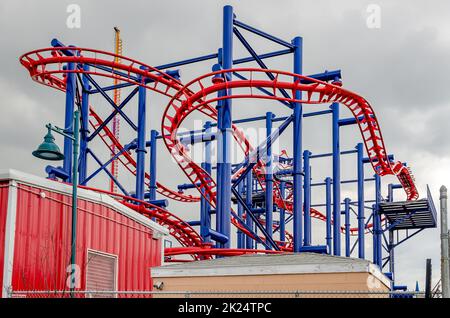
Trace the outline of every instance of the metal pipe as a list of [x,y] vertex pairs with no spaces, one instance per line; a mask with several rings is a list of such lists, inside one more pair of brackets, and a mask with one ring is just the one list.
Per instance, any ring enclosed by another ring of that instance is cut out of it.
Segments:
[[[251,209],[252,207],[252,182],[253,184],[252,177],[252,171],[251,171],[247,173],[246,178],[246,203]],[[246,248],[249,249],[253,249],[253,241],[251,237],[247,236],[246,237]],[[246,212],[246,223],[249,228],[253,228],[253,222],[252,218],[248,215],[248,212]]]
[[[68,72],[66,75],[66,83],[65,116],[65,132],[70,135],[73,133],[74,115],[75,90],[76,78],[74,73],[69,71],[75,70],[75,63],[68,63],[66,67]],[[69,137],[64,137],[64,147],[63,154],[64,152],[63,169],[69,174],[69,178],[65,181],[71,183],[73,175],[71,177],[70,171],[72,167],[73,142]]]
[[331,106],[332,112],[332,130],[333,164],[333,231],[333,254],[339,256],[341,255],[341,242],[340,233],[341,229],[340,214],[341,214],[340,205],[341,200],[340,197],[340,186],[341,182],[340,175],[340,152],[339,129],[339,104],[334,102]]
[[[392,284],[394,287],[395,283],[395,257],[394,250],[395,252],[394,235],[394,230],[390,228],[389,231],[389,240],[388,244],[389,260],[389,272],[391,273],[392,277]],[[388,194],[387,201],[392,203],[394,199],[393,195],[394,189],[393,184],[389,184],[388,187]]]
[[157,130],[151,130],[150,137],[150,166],[149,171],[150,175],[149,188],[149,200],[156,200],[156,192],[157,188],[156,183],[157,175],[156,177],[157,169],[156,165],[157,161],[157,145],[156,138],[158,134]]
[[374,224],[373,231],[373,256],[374,264],[378,265],[381,270],[382,266],[382,244],[381,237],[382,233],[381,224],[381,217],[378,212],[378,208],[381,201],[381,180],[379,175],[375,174],[375,203],[373,206],[373,220]]
[[[87,90],[89,89],[89,81],[87,77],[83,74],[82,78],[83,86],[81,101],[81,113],[80,148],[79,178],[80,184],[85,185],[84,182],[87,176],[87,155],[89,127],[89,94]],[[86,73],[90,70],[88,65],[83,65],[83,69]]]
[[[239,229],[237,229],[237,248],[244,248],[243,242],[244,237],[244,233]],[[241,203],[239,202],[237,203],[238,207],[238,215],[241,219],[242,218],[244,210],[244,209]],[[242,181],[238,184],[238,192],[241,194],[243,194],[244,189],[244,185]]]
[[357,178],[358,182],[357,186],[358,208],[357,206],[358,236],[358,256],[361,260],[365,258],[365,241],[364,237],[365,233],[365,212],[364,189],[364,165],[363,161],[364,153],[363,143],[358,143],[356,147],[357,151]]
[[76,284],[76,253],[77,231],[77,199],[78,177],[78,165],[79,129],[80,115],[78,110],[74,111],[73,132],[73,139],[72,178],[72,209],[71,232],[71,276],[70,285],[71,297],[74,298],[74,292]]
[[[230,234],[231,220],[230,216],[231,206],[231,147],[232,131],[231,127],[232,123],[232,104],[231,99],[224,99],[221,104],[219,113],[218,128],[220,136],[218,143],[218,171],[218,189],[217,193],[219,201],[217,207],[217,214],[216,216],[219,220],[219,226],[218,231],[222,233],[226,237],[230,238]],[[222,61],[221,65],[223,70],[231,69],[233,64],[232,58],[233,48],[233,7],[228,5],[223,8],[223,40],[221,54]],[[219,247],[230,248],[230,239],[225,243],[219,244]],[[219,94],[231,95],[231,90],[227,89]]]
[[[278,226],[280,233],[279,235],[281,244],[282,243],[285,242],[286,238],[285,237],[285,227],[286,215],[285,210],[284,208],[280,208],[279,213],[279,228]],[[285,181],[281,181],[279,187],[280,195],[282,200],[286,199],[285,198],[285,190],[286,186]]]
[[[117,109],[114,109],[112,113],[105,119],[89,137],[89,141],[90,141],[98,134],[103,130],[105,126],[107,126],[112,119],[119,113],[119,110],[122,110],[125,105],[135,96],[135,94],[139,92],[139,87],[135,87],[130,93],[117,107]],[[134,123],[133,122],[131,128],[135,129]]]
[[[137,155],[136,166],[136,184],[135,186],[136,198],[140,200],[144,200],[145,171],[145,155],[146,151],[145,147],[146,143],[145,137],[146,127],[146,88],[141,86],[140,85],[138,95],[138,114],[137,137],[137,146],[136,151]],[[146,79],[141,79],[142,82]],[[140,68],[145,69],[144,66]]]
[[425,298],[432,298],[432,266],[431,259],[426,259],[426,268],[425,287]]
[[[201,200],[200,205],[201,205],[201,209],[200,222],[201,220],[200,234],[205,242],[210,242],[210,238],[209,233],[210,235],[211,221],[211,215],[210,217],[211,206],[209,202],[209,197],[205,198],[204,196],[201,196]],[[211,174],[211,142],[207,141],[209,142],[205,142],[205,148],[204,160],[201,165],[202,169],[204,169],[210,176]],[[211,122],[207,121],[204,126],[205,132],[211,132]]]
[[[272,124],[273,114],[270,112],[266,112],[266,150],[265,181],[266,185],[265,190],[265,219],[266,231],[270,237],[272,237],[273,231],[273,184],[272,161],[272,145],[271,141],[272,129]],[[267,248],[270,249],[270,246]]]
[[[302,245],[303,234],[302,223],[302,207],[303,209],[302,191],[303,182],[302,169],[302,104],[297,102],[294,106],[293,144],[293,183],[294,181],[293,190],[293,232],[294,237],[293,248],[293,252],[300,252]],[[303,46],[301,37],[295,37],[292,42],[294,49],[294,73],[298,74],[302,74],[302,50]],[[294,93],[294,98],[300,100],[302,96],[302,92],[297,90]]]
[[235,20],[233,24],[248,31],[258,35],[267,39],[274,42],[289,48],[290,49],[294,49],[294,45],[276,37],[255,28],[237,20]]
[[304,246],[310,246],[311,244],[311,203],[311,173],[310,158],[311,152],[307,150],[303,151],[304,169],[304,189],[303,187],[304,193],[304,213],[303,211],[304,217]]
[[332,252],[332,216],[331,195],[331,179],[332,178],[328,177],[325,179],[326,191],[326,199],[325,197],[326,203],[326,243],[328,247],[328,253],[331,254]]
[[350,257],[350,200],[349,198],[345,198],[344,201],[344,208],[345,222],[344,227],[345,225],[345,253],[346,257]]
[[181,66],[193,63],[195,63],[208,60],[217,58],[218,54],[216,53],[212,53],[214,54],[210,54],[194,58],[184,60],[176,62],[170,63],[165,64],[157,66],[155,68],[160,70],[170,68]]
[[447,188],[443,185],[440,189],[440,201],[441,223],[441,273],[442,295],[443,298],[450,298],[450,288],[449,269],[450,271],[449,262],[449,233],[447,219]]

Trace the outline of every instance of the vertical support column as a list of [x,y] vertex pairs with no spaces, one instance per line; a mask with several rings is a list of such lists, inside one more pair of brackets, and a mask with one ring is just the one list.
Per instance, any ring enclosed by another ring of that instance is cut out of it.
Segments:
[[[211,207],[208,199],[201,196],[201,200],[200,205],[201,205],[200,226],[200,234],[204,241],[205,242],[210,242],[209,230],[211,227],[211,218],[210,213]],[[211,141],[205,142],[205,147],[204,162],[202,162],[201,167],[211,176]],[[204,126],[205,130],[205,134],[209,134],[211,131],[211,122],[207,121]]]
[[334,102],[331,106],[332,112],[332,142],[333,174],[333,243],[333,254],[339,256],[341,255],[341,242],[340,233],[341,223],[340,221],[341,209],[340,184],[341,180],[340,175],[340,160],[339,115],[339,104]]
[[[393,283],[395,280],[395,265],[394,244],[394,232],[391,228],[391,230],[389,230],[389,244],[388,248],[389,254],[389,272],[391,273]],[[389,202],[393,202],[393,195],[394,185],[389,183],[388,188],[388,194],[387,201]]]
[[[146,142],[145,138],[146,124],[146,88],[141,86],[140,85],[138,93],[138,113],[137,136],[137,147],[136,151],[137,155],[136,174],[136,198],[140,200],[144,200],[145,168],[145,155],[146,151],[145,146]],[[144,82],[146,78],[142,78],[141,81]],[[145,69],[144,66],[140,68]]]
[[[87,90],[90,90],[89,81],[87,77],[84,73],[82,76],[83,87],[81,103],[81,112],[80,149],[80,153],[79,176],[80,184],[84,185],[84,181],[87,176],[87,151],[88,147],[89,121],[89,94]],[[83,65],[83,70],[88,73],[89,70],[89,65]]]
[[443,298],[450,298],[450,286],[449,269],[450,271],[449,262],[449,235],[447,219],[447,189],[445,186],[441,186],[440,191],[440,196],[441,232],[441,270],[442,290],[442,294]]
[[345,253],[346,257],[350,257],[350,209],[350,200],[349,198],[345,198],[344,201],[344,205],[345,225]]
[[[246,205],[251,208],[253,207],[252,200],[253,184],[253,180],[252,171],[251,171],[247,174],[246,179]],[[248,236],[246,236],[246,248],[249,249],[253,249],[254,247],[252,238]],[[252,218],[248,215],[246,217],[246,225],[251,229],[253,229],[253,222]]]
[[[268,234],[272,239],[273,227],[273,186],[272,163],[272,148],[270,143],[268,142],[266,146],[266,153],[265,180],[266,184],[265,193],[265,229]],[[273,114],[270,112],[266,112],[266,137],[270,138],[272,131],[272,124]],[[270,245],[265,249],[271,249]]]
[[[74,129],[73,125],[74,121],[74,107],[75,95],[76,73],[70,72],[66,74],[67,78],[66,87],[65,114],[65,130],[67,134],[72,134]],[[69,176],[67,182],[72,182],[72,178],[71,173],[72,165],[73,143],[71,139],[67,137],[64,137],[64,154],[63,169]],[[74,71],[76,66],[75,63],[68,63],[66,67],[68,71]]]
[[311,246],[311,211],[310,213],[311,207],[311,171],[310,160],[311,152],[307,150],[303,151],[304,169],[304,213],[304,246]]
[[77,243],[77,200],[78,178],[78,166],[79,142],[79,127],[80,117],[79,112],[77,109],[74,113],[74,119],[72,128],[73,130],[73,141],[72,180],[72,207],[71,230],[71,276],[70,285],[71,297],[74,298],[75,283],[76,261],[77,257],[76,253],[77,249],[76,245]]
[[[231,99],[224,99],[221,104],[219,114],[218,127],[220,137],[218,143],[218,161],[217,165],[218,181],[217,194],[219,198],[217,207],[218,231],[228,237],[228,241],[222,244],[218,244],[218,247],[229,248],[231,239],[230,235],[231,225],[231,171],[231,147],[232,132],[231,128],[232,122],[232,107]],[[232,60],[233,20],[234,19],[232,6],[225,6],[223,13],[223,35],[222,58],[222,68],[226,70],[232,68]],[[226,80],[231,80],[231,74],[226,73]],[[225,95],[231,95],[231,90],[227,89]]]
[[326,199],[325,197],[326,203],[326,240],[327,250],[329,254],[332,254],[332,221],[331,190],[331,179],[332,178],[328,177],[325,179]]
[[[244,248],[244,233],[240,230],[238,228],[237,233],[237,248]],[[244,208],[242,204],[238,202],[238,215],[241,219],[242,218],[244,210]],[[243,194],[244,190],[244,183],[242,180],[238,185],[238,192],[241,196]]]
[[382,264],[382,245],[381,236],[382,232],[381,225],[381,218],[378,211],[379,204],[381,200],[381,180],[379,175],[375,174],[374,179],[375,177],[375,203],[373,206],[373,220],[374,224],[373,229],[373,258],[374,264],[378,265],[381,270]]
[[[303,234],[302,217],[303,200],[302,195],[303,180],[302,171],[302,116],[303,118],[302,104],[297,101],[294,105],[293,136],[293,205],[293,233],[294,237],[293,248],[293,252],[300,252],[302,245]],[[292,42],[294,46],[294,74],[302,74],[302,50],[303,46],[302,37],[295,37]],[[294,95],[295,99],[301,100],[302,96],[302,91],[295,90]]]
[[150,164],[149,171],[150,175],[149,188],[149,200],[156,200],[156,193],[157,185],[156,187],[157,173],[156,165],[157,163],[157,141],[156,136],[157,138],[158,134],[157,130],[151,130],[150,135]]
[[[280,208],[279,213],[279,229],[280,235],[279,233],[280,241],[281,243],[285,242],[285,225],[286,215],[285,210],[284,208]],[[283,200],[285,199],[285,195],[286,185],[285,181],[281,181],[279,187],[281,199]]]
[[358,143],[356,147],[357,151],[357,185],[358,207],[357,217],[358,225],[358,256],[361,260],[365,258],[365,242],[364,238],[365,232],[365,210],[364,187],[364,165],[363,160],[364,152],[362,143]]

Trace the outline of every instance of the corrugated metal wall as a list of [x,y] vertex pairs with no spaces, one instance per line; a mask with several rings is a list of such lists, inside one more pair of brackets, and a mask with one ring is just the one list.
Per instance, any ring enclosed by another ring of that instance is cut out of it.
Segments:
[[[66,269],[70,259],[71,197],[69,196],[25,185],[19,183],[15,245],[14,270],[12,286],[14,290],[64,290],[68,288],[66,283],[67,277]],[[77,256],[77,263],[81,270],[81,289],[85,289],[86,279],[87,251],[90,249],[118,256],[118,279],[117,286],[118,290],[152,290],[152,284],[149,267],[161,265],[161,240],[154,239],[151,230],[143,225],[101,204],[80,199],[78,203]],[[41,196],[41,192],[45,192],[45,197]]]
[[0,186],[0,286],[3,286],[3,275],[4,257],[5,245],[4,247],[5,237],[5,230],[7,210],[8,200],[8,190],[9,190],[8,186],[9,182],[0,181]]

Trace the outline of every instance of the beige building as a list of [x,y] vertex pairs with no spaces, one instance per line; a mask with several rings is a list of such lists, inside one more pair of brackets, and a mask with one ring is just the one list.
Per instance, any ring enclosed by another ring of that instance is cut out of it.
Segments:
[[[390,290],[391,281],[380,271],[379,267],[366,260],[309,253],[293,254],[251,255],[175,264],[152,268],[151,273],[156,287],[165,293],[175,292],[179,294],[165,294],[156,296],[171,297],[316,297],[334,297],[338,296],[353,297],[366,297],[373,296],[380,297],[380,295],[367,295],[366,292],[385,292]],[[347,293],[337,293],[341,291],[354,292],[362,292],[361,294]],[[305,291],[312,292],[321,292],[319,293],[305,293]],[[326,291],[330,293],[322,293]]]

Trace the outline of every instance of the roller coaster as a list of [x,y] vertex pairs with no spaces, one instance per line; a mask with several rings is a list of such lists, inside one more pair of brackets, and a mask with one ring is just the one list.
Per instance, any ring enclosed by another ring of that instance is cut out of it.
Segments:
[[[352,91],[343,88],[340,69],[306,76],[302,74],[302,37],[296,37],[290,43],[239,21],[230,6],[225,6],[223,14],[223,46],[215,53],[154,67],[127,57],[99,50],[66,45],[54,38],[50,47],[28,52],[20,57],[20,62],[36,82],[64,92],[66,97],[65,128],[70,133],[74,107],[78,108],[81,114],[79,175],[81,187],[111,195],[128,207],[154,220],[167,228],[181,246],[165,248],[165,261],[180,262],[254,253],[314,252],[341,255],[341,235],[345,235],[345,255],[350,257],[357,246],[359,258],[366,258],[365,235],[373,235],[373,262],[382,268],[389,264],[389,272],[394,273],[393,247],[433,224],[417,224],[403,229],[415,230],[396,242],[393,234],[406,219],[412,220],[411,212],[402,220],[382,211],[383,201],[393,202],[393,189],[403,188],[408,202],[416,202],[419,196],[411,171],[402,161],[395,161],[387,151],[375,112],[367,100]],[[302,149],[302,121],[308,117],[330,115],[332,119],[333,149],[331,153],[315,154]],[[291,110],[292,115],[278,118],[270,112],[262,116],[232,120],[232,101],[238,99],[264,99]],[[173,189],[157,181],[156,168],[157,145],[161,141],[190,182]],[[146,118],[150,115],[146,106],[147,91],[170,98],[162,117],[160,131],[152,130],[147,139]],[[187,221],[168,211],[167,199],[188,203],[200,203],[200,219]],[[47,166],[48,178],[70,183],[71,141],[66,137],[64,144],[64,162],[62,167]],[[318,183],[311,183],[311,158],[332,157],[333,175]],[[183,84],[178,67],[216,59],[210,72]],[[362,141],[354,150],[340,150],[339,129],[347,125],[358,125]],[[253,146],[239,124],[265,120],[267,133],[264,142]],[[282,46],[282,50],[261,54],[256,53],[241,31],[249,32]],[[357,154],[357,180],[340,180],[340,157],[347,154]],[[285,150],[274,156],[271,146],[289,127],[293,126],[293,153],[290,158]],[[136,138],[125,144],[108,127],[116,115],[136,133]],[[283,55],[293,55],[293,72],[269,69],[263,61]],[[135,181],[135,190],[130,192],[108,168],[115,160]],[[312,245],[311,218],[324,221],[326,228],[325,245]],[[208,117],[203,129],[180,133],[183,122],[197,114]],[[87,184],[102,171],[121,193],[91,187]],[[108,116],[102,117],[88,98],[94,94],[102,97],[112,109]],[[358,200],[341,199],[341,183],[353,183],[357,185]],[[109,161],[103,162],[89,144],[98,138],[107,148]],[[325,187],[325,204],[311,205],[311,187]],[[396,175],[399,184],[389,184],[387,201],[381,195],[381,176]],[[250,56],[233,60],[233,40],[235,36],[247,50]],[[118,105],[108,94],[117,88],[130,88],[131,92]],[[205,154],[202,164],[195,162],[190,155],[193,144],[201,144]],[[232,162],[230,152],[232,141],[238,145],[246,159],[241,162]],[[137,124],[127,114],[125,107],[137,94]],[[364,184],[368,182],[375,182],[375,200],[365,200]],[[330,104],[329,109],[303,113],[303,104],[319,105]],[[364,164],[370,164],[374,172],[374,178],[364,178]],[[217,142],[217,164],[211,162],[211,144]],[[340,118],[338,110],[345,106],[353,115],[349,118]],[[99,166],[88,175],[88,156]],[[232,247],[231,224],[237,228],[236,246]],[[114,79],[114,85],[103,86],[98,82],[101,78]],[[149,173],[145,168],[147,148],[151,149]],[[255,61],[260,68],[235,66]],[[351,227],[351,212],[357,216],[357,227]],[[190,189],[198,190],[198,195],[184,193]],[[272,126],[274,122],[282,122],[276,130]],[[285,229],[292,220],[292,232]],[[383,246],[389,255],[383,258]],[[430,202],[425,209],[435,209]],[[215,227],[210,223],[215,214]],[[275,213],[279,214],[278,221],[273,218]],[[319,206],[325,208],[325,213],[320,212]],[[390,238],[382,240],[386,232]],[[157,200],[157,194],[166,198]],[[346,220],[341,226],[342,214]]]

